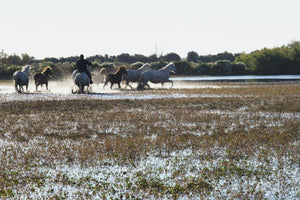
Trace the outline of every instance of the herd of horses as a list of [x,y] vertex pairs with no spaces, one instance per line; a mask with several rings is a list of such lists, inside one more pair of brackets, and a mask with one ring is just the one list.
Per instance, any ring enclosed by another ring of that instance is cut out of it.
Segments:
[[[176,68],[173,62],[171,62],[164,67],[158,70],[152,70],[149,64],[147,63],[143,65],[139,68],[135,70],[127,70],[125,66],[119,67],[115,72],[111,73],[106,73],[106,69],[102,68],[98,74],[105,74],[105,79],[103,87],[104,89],[109,82],[111,90],[114,84],[118,84],[119,90],[122,86],[120,85],[123,80],[126,84],[125,88],[129,87],[133,89],[129,82],[138,82],[137,90],[142,90],[146,88],[144,87],[150,88],[148,82],[157,83],[162,83],[162,87],[165,82],[170,82],[173,88],[173,82],[169,78],[171,72],[176,74]],[[90,83],[90,79],[88,75],[84,72],[79,72],[78,70],[74,70],[72,74],[73,84],[77,86],[78,90],[74,92],[72,88],[72,93],[83,93],[89,91]],[[17,71],[13,74],[13,78],[15,82],[15,86],[16,92],[20,93],[24,90],[23,86],[26,86],[26,90],[28,91],[29,78],[30,66],[26,65],[21,71]],[[52,69],[50,66],[46,66],[42,72],[38,72],[34,74],[34,82],[35,80],[36,91],[38,90],[38,86],[46,85],[46,89],[48,90],[48,81],[52,75]],[[87,70],[91,71],[91,67],[89,65]]]

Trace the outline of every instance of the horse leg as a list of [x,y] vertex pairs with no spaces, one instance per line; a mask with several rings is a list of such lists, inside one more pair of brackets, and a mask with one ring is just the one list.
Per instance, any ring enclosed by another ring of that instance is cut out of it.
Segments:
[[173,81],[172,80],[168,80],[165,82],[170,82],[171,84],[170,90],[173,86]]
[[128,83],[128,85],[131,89],[132,90],[133,89],[131,85]]
[[120,83],[119,82],[118,84],[119,90],[121,87]]
[[104,89],[108,82],[106,80],[103,86],[103,90]]
[[15,88],[16,92],[19,92],[18,85],[16,81],[15,83]]
[[45,84],[46,86],[47,91],[48,89],[48,82],[46,82]]
[[173,81],[171,80],[166,81],[169,82],[172,84],[170,88],[170,90],[173,86]]
[[28,93],[28,82],[26,85],[26,90]]
[[110,89],[112,89],[113,85],[113,83],[111,83]]
[[151,87],[148,85],[148,81],[144,80],[143,77],[142,77],[138,85],[137,89],[140,90],[145,89],[145,86],[148,86],[149,89]]
[[24,91],[23,87],[19,84],[16,83],[15,88],[16,88],[16,92],[21,93],[22,93],[22,89]]

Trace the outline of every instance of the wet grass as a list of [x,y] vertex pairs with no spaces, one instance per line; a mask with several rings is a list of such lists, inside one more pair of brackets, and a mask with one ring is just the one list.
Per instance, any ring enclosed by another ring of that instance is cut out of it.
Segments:
[[[225,84],[199,89],[155,89],[143,91],[144,94],[203,94],[203,97],[179,98],[168,98],[145,100],[88,100],[14,101],[0,103],[0,197],[18,199],[22,198],[85,199],[101,198],[132,199],[162,198],[169,199],[194,198],[213,199],[217,198],[258,199],[294,199],[300,197],[298,172],[299,168],[300,83],[279,83]],[[125,91],[124,93],[134,93],[137,91]]]

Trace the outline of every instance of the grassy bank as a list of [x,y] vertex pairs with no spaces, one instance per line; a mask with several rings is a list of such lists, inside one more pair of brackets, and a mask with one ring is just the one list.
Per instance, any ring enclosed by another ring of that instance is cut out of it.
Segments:
[[245,84],[231,83],[202,89],[148,90],[143,93],[156,94],[181,93],[190,94],[203,94],[203,97],[183,98],[167,98],[147,100],[88,100],[16,101],[0,103],[0,197],[16,199],[24,198],[85,199],[144,199],[157,198],[174,199],[193,198],[214,199],[218,198],[261,199],[291,199],[300,198],[299,171],[300,83],[262,83]]

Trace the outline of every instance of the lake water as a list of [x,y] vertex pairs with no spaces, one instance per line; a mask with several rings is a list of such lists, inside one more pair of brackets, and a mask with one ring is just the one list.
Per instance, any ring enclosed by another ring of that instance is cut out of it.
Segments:
[[241,76],[194,76],[178,77],[174,77],[170,78],[171,80],[176,81],[189,81],[193,82],[204,81],[249,81],[253,82],[258,81],[256,82],[269,81],[300,81],[300,75],[243,75]]

